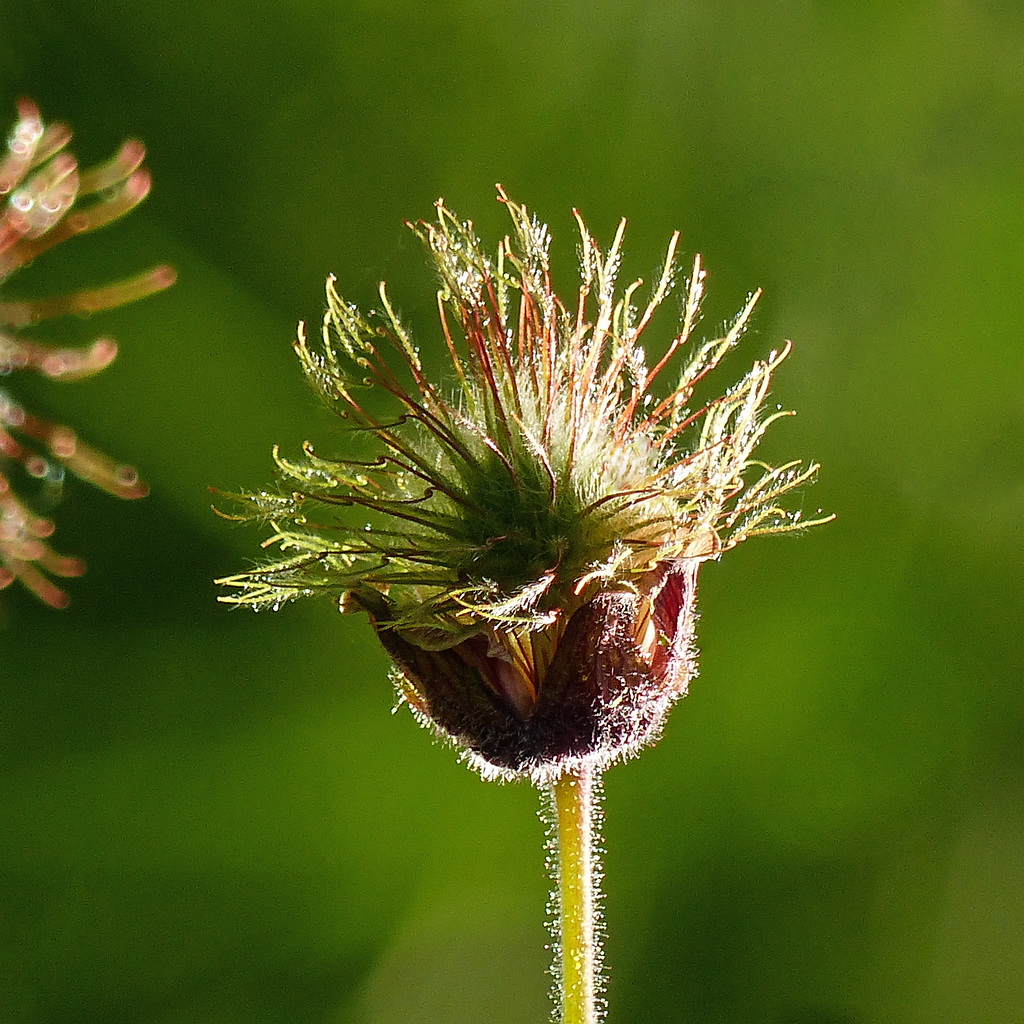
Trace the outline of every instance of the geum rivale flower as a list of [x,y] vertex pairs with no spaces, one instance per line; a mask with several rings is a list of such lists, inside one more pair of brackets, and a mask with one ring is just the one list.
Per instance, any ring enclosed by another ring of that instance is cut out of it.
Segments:
[[[116,342],[104,337],[85,348],[46,345],[25,336],[24,329],[45,319],[70,314],[86,314],[115,307],[161,290],[174,282],[174,270],[164,265],[119,282],[47,298],[8,297],[6,281],[42,253],[65,240],[104,227],[134,209],[149,194],[150,174],[141,166],[146,152],[142,144],[131,139],[107,162],[83,172],[66,148],[72,133],[61,123],[44,124],[34,103],[24,99],[18,103],[18,119],[7,140],[7,152],[0,165],[0,277],[0,376],[30,369],[52,379],[70,380],[95,374],[110,364],[117,354]],[[0,389],[0,589],[17,579],[49,606],[64,607],[68,595],[49,578],[78,576],[85,568],[79,559],[58,554],[47,541],[55,528],[51,519],[37,512],[26,492],[31,481],[41,481],[42,496],[52,505],[67,471],[120,498],[139,498],[148,492],[133,467],[119,463],[83,442],[72,429],[31,414],[7,389]]]
[[[244,506],[237,518],[270,520],[286,558],[219,581],[239,590],[221,600],[262,609],[313,593],[337,595],[342,611],[365,610],[396,668],[398,690],[419,718],[455,743],[485,776],[528,776],[543,783],[580,764],[599,768],[652,742],[695,671],[695,596],[698,565],[754,535],[797,530],[813,523],[781,508],[778,499],[814,475],[817,465],[766,467],[752,456],[769,423],[788,413],[763,410],[772,374],[790,349],[773,352],[724,394],[694,408],[694,388],[741,337],[759,294],[753,294],[721,338],[691,342],[706,278],[698,256],[686,281],[679,330],[650,366],[639,338],[677,282],[676,233],[646,305],[633,304],[640,281],[616,291],[624,221],[606,253],[594,242],[579,215],[581,278],[576,309],[566,307],[551,290],[548,230],[498,188],[514,229],[489,257],[473,231],[438,201],[438,222],[412,225],[437,266],[441,328],[451,362],[449,391],[430,383],[412,340],[381,285],[381,310],[367,317],[339,296],[330,278],[321,344],[312,348],[301,324],[295,348],[308,378],[323,400],[374,446],[367,458],[324,457],[307,442],[301,462],[274,455],[285,485],[278,491],[233,495]],[[675,387],[660,398],[652,388],[675,358],[682,361]],[[394,402],[395,415],[384,417],[363,393],[380,390]]]

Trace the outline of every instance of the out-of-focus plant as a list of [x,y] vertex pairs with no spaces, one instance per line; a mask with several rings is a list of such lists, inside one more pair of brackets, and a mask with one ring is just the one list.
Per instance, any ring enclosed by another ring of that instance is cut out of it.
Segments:
[[[43,252],[72,237],[104,227],[134,209],[150,191],[150,174],[142,165],[146,150],[138,141],[127,141],[109,161],[84,171],[66,148],[72,134],[63,123],[44,124],[35,105],[26,99],[18,103],[18,119],[8,139],[7,152],[0,162],[0,272],[0,375],[31,370],[57,380],[70,380],[98,373],[116,357],[117,345],[105,337],[82,349],[39,344],[22,332],[38,321],[67,314],[87,314],[121,305],[169,287],[176,275],[165,265],[119,282],[53,297],[39,298],[12,297],[6,283],[21,268]],[[129,499],[144,496],[148,490],[133,468],[115,461],[81,441],[70,427],[51,423],[28,412],[7,387],[0,387],[0,588],[18,580],[50,607],[65,607],[69,597],[50,577],[73,577],[85,570],[82,560],[60,554],[47,542],[55,527],[51,519],[35,510],[40,499],[50,505],[60,493],[67,471],[117,497]]]
[[[696,585],[699,566],[753,536],[800,530],[825,520],[786,509],[780,502],[818,470],[815,464],[768,467],[753,456],[767,427],[788,413],[764,409],[772,374],[789,352],[789,344],[755,364],[741,380],[710,401],[695,401],[695,389],[744,333],[759,293],[753,294],[722,337],[691,343],[706,278],[698,256],[684,284],[680,327],[651,365],[639,339],[679,279],[675,234],[646,304],[633,304],[640,282],[617,289],[624,221],[607,251],[601,251],[580,219],[581,281],[575,308],[567,307],[551,290],[548,229],[500,191],[514,229],[490,256],[472,230],[438,202],[438,222],[413,225],[436,265],[442,334],[450,356],[451,395],[432,383],[382,284],[379,311],[366,316],[338,295],[330,278],[321,344],[311,347],[301,326],[295,350],[317,394],[367,443],[364,457],[327,457],[307,443],[301,461],[275,455],[282,487],[234,496],[243,508],[237,518],[270,522],[286,557],[219,582],[238,589],[223,600],[260,609],[309,595],[332,595],[346,612],[365,612],[393,663],[397,692],[423,724],[450,741],[485,778],[528,778],[546,792],[555,870],[556,1018],[566,1024],[593,1024],[602,1014],[600,945],[596,925],[600,773],[657,740],[668,711],[696,675]],[[676,383],[659,397],[653,387],[674,358],[681,362]],[[362,396],[372,390],[391,398],[393,411],[382,415]]]

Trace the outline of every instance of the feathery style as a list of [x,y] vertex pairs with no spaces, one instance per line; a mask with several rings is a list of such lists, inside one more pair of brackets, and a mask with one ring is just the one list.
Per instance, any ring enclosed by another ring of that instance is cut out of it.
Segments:
[[[151,176],[142,166],[145,150],[139,141],[127,141],[116,155],[102,165],[83,171],[66,148],[72,134],[62,123],[44,124],[35,105],[24,99],[18,103],[18,119],[8,139],[6,154],[0,162],[0,263],[0,374],[32,370],[52,379],[67,380],[89,376],[106,368],[116,356],[117,345],[105,337],[85,348],[61,348],[34,342],[23,330],[44,319],[73,313],[86,314],[115,307],[169,287],[175,276],[172,269],[163,265],[124,281],[52,298],[9,298],[6,283],[15,272],[52,247],[72,237],[101,228],[133,210],[148,194]],[[80,440],[71,428],[49,422],[28,412],[7,388],[0,388],[0,589],[17,579],[48,606],[64,607],[69,597],[50,577],[73,577],[84,571],[84,562],[55,552],[48,540],[54,529],[53,521],[34,510],[33,490],[53,501],[68,471],[119,498],[143,497],[148,490],[133,468],[113,460]]]

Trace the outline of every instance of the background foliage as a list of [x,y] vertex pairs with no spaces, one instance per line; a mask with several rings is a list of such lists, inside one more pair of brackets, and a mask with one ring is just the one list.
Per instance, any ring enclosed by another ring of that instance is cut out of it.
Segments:
[[709,266],[708,334],[759,284],[766,290],[754,331],[719,380],[790,336],[796,350],[777,378],[776,400],[801,414],[773,431],[771,456],[819,458],[825,470],[806,500],[839,516],[802,540],[753,542],[702,572],[702,673],[656,749],[607,776],[607,900],[610,1021],[807,1024],[1019,1022],[1024,1009],[1024,762],[1022,758],[1024,353],[1018,297],[1024,274],[1024,15],[1017,5],[953,0],[893,4],[650,0],[443,2],[0,0],[0,100],[10,122],[22,93],[75,129],[78,155],[95,161],[131,134],[148,143],[155,193],[129,221],[35,266],[15,285],[57,289],[168,260],[180,271],[173,291],[94,320],[51,325],[47,336],[71,341],[113,332],[122,355],[103,376],[75,384],[18,382],[21,395],[142,468],[154,491],[144,503],[122,504],[77,485],[57,513],[59,545],[90,560],[67,612],[54,614],[13,589],[0,594],[0,1021],[122,1024],[540,1022],[546,1014],[541,833],[531,789],[482,785],[392,707],[384,660],[363,625],[316,604],[254,617],[215,605],[212,578],[244,567],[261,537],[212,517],[206,486],[256,487],[270,479],[269,446],[340,438],[305,387],[289,346],[298,318],[318,322],[327,271],[347,296],[369,305],[383,276],[426,353],[437,350],[432,279],[402,218],[428,216],[439,194],[493,242],[506,225],[492,191],[497,180],[551,224],[564,282],[573,280],[573,205],[604,242],[627,214],[627,272],[650,275],[673,227]]

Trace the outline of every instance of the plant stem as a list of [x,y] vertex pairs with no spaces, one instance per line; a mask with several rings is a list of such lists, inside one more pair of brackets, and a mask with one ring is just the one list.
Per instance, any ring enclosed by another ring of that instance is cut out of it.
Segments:
[[597,1024],[600,1019],[600,980],[601,950],[596,925],[598,894],[598,869],[597,828],[599,821],[600,778],[591,766],[581,766],[560,776],[551,786],[556,854],[558,916],[554,927],[557,952],[556,979],[561,1007],[560,1024]]

